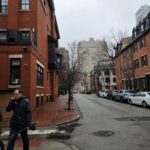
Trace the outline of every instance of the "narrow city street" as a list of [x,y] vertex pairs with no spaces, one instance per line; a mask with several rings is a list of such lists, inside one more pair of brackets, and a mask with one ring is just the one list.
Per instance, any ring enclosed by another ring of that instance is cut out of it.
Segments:
[[78,122],[78,125],[72,133],[70,140],[62,141],[69,145],[75,145],[78,149],[83,150],[150,150],[150,109],[145,109],[141,107],[133,106],[101,98],[100,98],[95,95],[76,94],[75,97],[77,101],[79,107],[81,118]]

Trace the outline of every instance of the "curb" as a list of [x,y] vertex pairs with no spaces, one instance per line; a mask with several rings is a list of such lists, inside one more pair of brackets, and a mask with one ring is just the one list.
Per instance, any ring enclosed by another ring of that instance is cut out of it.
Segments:
[[74,119],[61,123],[54,125],[57,126],[66,125],[66,124],[74,122],[79,120],[80,119],[80,115],[76,115],[78,116]]

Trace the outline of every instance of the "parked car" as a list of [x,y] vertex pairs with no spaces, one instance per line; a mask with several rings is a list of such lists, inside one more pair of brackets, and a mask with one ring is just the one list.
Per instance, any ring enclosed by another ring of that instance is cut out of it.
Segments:
[[134,95],[129,97],[128,102],[130,104],[134,104],[143,106],[145,108],[149,106],[150,106],[150,92],[139,92],[135,94]]
[[86,94],[91,94],[91,91],[86,91]]
[[114,99],[115,95],[117,94],[117,90],[111,90],[107,92],[107,98],[110,99]]
[[99,96],[101,97],[105,97],[106,98],[108,93],[106,92],[109,90],[101,90],[103,91],[99,91]]
[[114,95],[115,100],[122,102],[124,102],[128,103],[128,100],[129,96],[135,95],[134,94],[134,92],[129,90],[121,90],[117,92],[115,96]]

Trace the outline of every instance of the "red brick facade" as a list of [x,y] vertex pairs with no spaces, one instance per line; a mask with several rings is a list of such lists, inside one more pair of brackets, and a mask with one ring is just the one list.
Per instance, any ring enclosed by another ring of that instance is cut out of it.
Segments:
[[[53,57],[48,52],[52,50],[55,56],[58,45],[59,33],[56,20],[54,7],[53,0],[29,0],[29,9],[21,9],[20,5],[21,0],[8,0],[8,11],[5,13],[0,12],[0,95],[0,101],[3,101],[0,106],[3,109],[7,102],[12,92],[15,88],[20,88],[23,90],[23,94],[30,98],[31,104],[33,110],[38,107],[44,104],[48,101],[53,100],[58,94],[58,78],[56,66],[52,67],[54,61],[49,60]],[[20,71],[21,72],[20,79],[20,84],[10,84],[11,68],[11,60],[16,58],[21,60]],[[39,81],[41,85],[37,85],[37,66],[39,66],[42,71],[40,75]],[[19,41],[21,36],[28,36],[27,34],[22,33],[27,31],[29,31],[29,37],[28,41]],[[3,30],[7,32],[7,40],[4,41],[3,37],[1,38]],[[52,42],[48,42],[48,37],[54,40]],[[52,47],[48,45],[54,45]]]
[[120,89],[129,89],[138,90],[136,91],[142,90],[140,91],[146,90],[150,91],[150,12],[145,19],[136,26],[136,28],[133,28],[132,39],[132,41],[124,48],[122,49],[118,46],[122,44],[120,43],[116,48],[116,55],[115,60],[116,70],[117,84],[117,88]]

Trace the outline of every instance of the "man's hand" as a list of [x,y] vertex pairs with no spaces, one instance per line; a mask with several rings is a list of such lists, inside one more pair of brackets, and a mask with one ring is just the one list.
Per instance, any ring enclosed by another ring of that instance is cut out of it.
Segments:
[[12,95],[11,100],[15,101],[16,100],[14,96],[13,97]]

